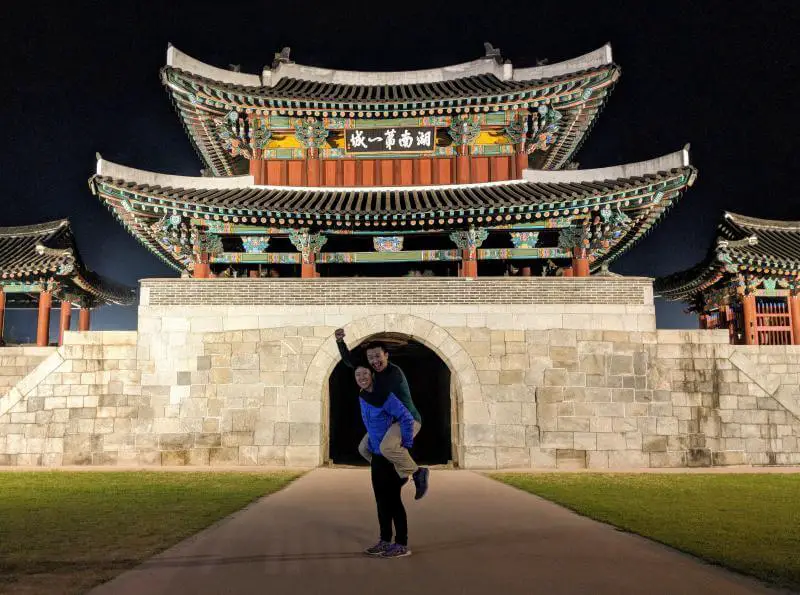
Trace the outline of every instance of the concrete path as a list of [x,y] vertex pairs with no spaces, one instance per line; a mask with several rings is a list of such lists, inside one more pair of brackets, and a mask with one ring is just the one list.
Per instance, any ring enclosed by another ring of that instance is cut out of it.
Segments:
[[367,470],[317,469],[277,494],[267,497],[91,592],[95,595],[222,594],[382,595],[543,594],[732,594],[777,593],[751,580],[706,564],[662,546],[581,517],[548,502],[467,471],[440,471],[432,473],[431,491],[425,499],[415,503],[410,487],[404,488],[409,519],[411,557],[393,560],[367,558],[359,552],[377,539],[377,519]]

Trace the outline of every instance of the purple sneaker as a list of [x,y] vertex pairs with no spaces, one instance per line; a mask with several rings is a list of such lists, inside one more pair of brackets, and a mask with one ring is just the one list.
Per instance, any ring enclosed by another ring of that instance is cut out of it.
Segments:
[[389,548],[384,551],[379,555],[384,558],[393,558],[406,557],[411,555],[411,550],[406,546],[398,544],[391,544]]
[[364,550],[364,553],[371,556],[379,556],[388,550],[391,549],[392,545],[390,542],[382,541],[382,540],[374,545]]

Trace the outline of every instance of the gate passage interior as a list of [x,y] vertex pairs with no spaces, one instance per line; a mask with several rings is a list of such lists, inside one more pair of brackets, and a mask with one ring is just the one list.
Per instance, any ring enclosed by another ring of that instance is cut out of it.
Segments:
[[[431,350],[420,343],[398,334],[383,334],[369,339],[383,341],[387,346],[391,361],[401,367],[408,380],[412,398],[423,419],[423,426],[415,440],[412,455],[419,464],[448,464],[452,460],[451,415],[451,374],[447,365]],[[331,374],[329,381],[329,461],[335,464],[354,465],[366,465],[366,461],[359,455],[357,447],[365,432],[360,413],[359,400],[359,389],[355,382],[353,371],[340,361]]]

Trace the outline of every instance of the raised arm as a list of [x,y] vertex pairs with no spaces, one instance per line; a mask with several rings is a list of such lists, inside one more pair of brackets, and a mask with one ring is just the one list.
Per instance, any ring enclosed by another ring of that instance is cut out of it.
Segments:
[[346,366],[351,368],[355,368],[355,363],[351,353],[348,349],[344,341],[344,329],[337,329],[335,332],[336,343],[342,359]]

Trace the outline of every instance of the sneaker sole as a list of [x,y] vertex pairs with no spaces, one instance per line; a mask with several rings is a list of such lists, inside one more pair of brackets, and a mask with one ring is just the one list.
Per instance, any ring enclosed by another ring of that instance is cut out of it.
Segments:
[[388,556],[381,554],[380,557],[387,559],[391,559],[405,557],[412,555],[412,552],[410,550],[406,552],[405,553],[396,555]]

